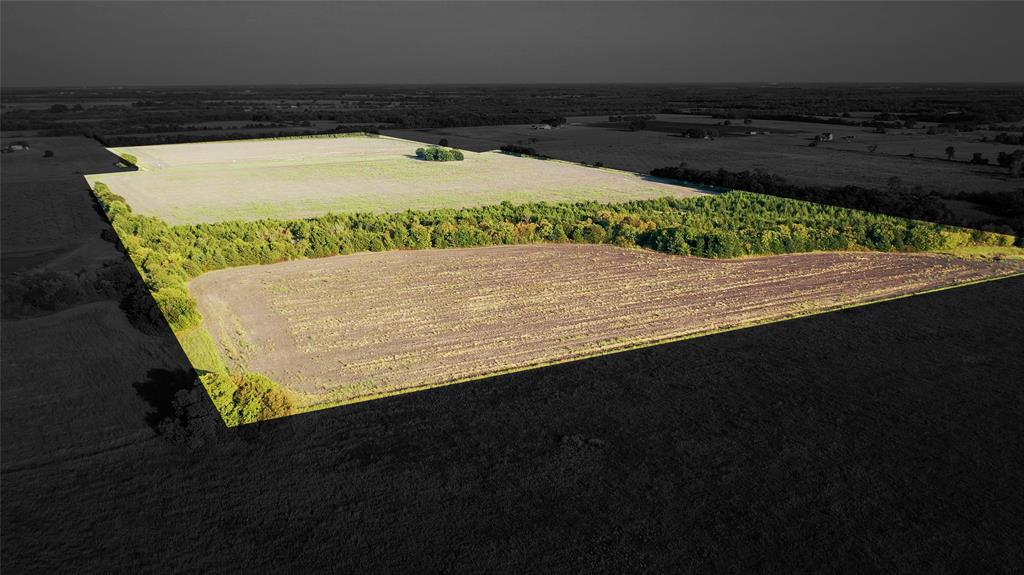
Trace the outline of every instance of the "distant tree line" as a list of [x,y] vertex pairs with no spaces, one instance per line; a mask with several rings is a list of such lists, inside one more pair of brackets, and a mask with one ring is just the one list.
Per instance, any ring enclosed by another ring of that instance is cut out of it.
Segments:
[[1024,145],[1024,133],[1018,135],[1002,132],[993,137],[992,141],[1002,144],[1011,145]]
[[514,144],[508,144],[500,147],[500,151],[507,154],[540,157],[542,157],[535,148]]
[[[939,194],[926,191],[919,186],[911,189],[900,183],[894,185],[891,181],[887,191],[856,186],[823,187],[798,185],[789,182],[781,176],[756,170],[752,171],[732,172],[724,169],[712,170],[689,169],[685,164],[653,169],[651,175],[721,188],[747,191],[781,197],[833,205],[880,214],[888,214],[900,217],[949,222],[957,221],[956,215],[951,212]],[[1019,237],[1024,237],[1024,227],[1019,227],[1013,232]]]
[[695,139],[716,139],[719,135],[719,131],[714,128],[689,128],[680,133],[680,137]]

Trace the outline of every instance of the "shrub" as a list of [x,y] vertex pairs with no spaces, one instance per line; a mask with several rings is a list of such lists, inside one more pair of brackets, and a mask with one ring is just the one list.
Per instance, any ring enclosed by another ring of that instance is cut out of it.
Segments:
[[297,412],[297,405],[291,393],[266,376],[256,373],[231,374],[221,373],[208,373],[199,377],[214,404],[220,413],[226,425],[231,427],[253,422],[291,415]]
[[464,160],[464,156],[461,151],[451,148],[447,148],[436,146],[431,146],[426,148],[418,148],[415,153],[417,158],[421,160],[432,161],[460,161]]
[[175,331],[181,331],[199,324],[202,319],[195,300],[186,292],[184,287],[164,287],[153,292],[153,297],[171,328]]

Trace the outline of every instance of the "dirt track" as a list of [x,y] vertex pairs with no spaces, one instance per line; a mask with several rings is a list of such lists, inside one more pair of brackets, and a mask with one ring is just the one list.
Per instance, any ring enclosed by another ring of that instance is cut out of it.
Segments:
[[240,366],[269,375],[290,388],[344,400],[438,384],[678,338],[699,333],[785,318],[1024,270],[1020,262],[965,261],[937,255],[862,253],[818,253],[725,261],[673,256],[651,252],[590,245],[536,245],[464,249],[368,253],[217,271],[192,282],[209,330],[221,347]]

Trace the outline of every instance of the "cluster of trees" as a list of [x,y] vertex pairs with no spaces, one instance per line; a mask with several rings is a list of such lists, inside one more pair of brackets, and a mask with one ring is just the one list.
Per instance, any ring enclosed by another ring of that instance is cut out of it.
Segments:
[[1004,132],[993,137],[993,142],[1010,145],[1024,145],[1024,133],[1017,135]]
[[742,190],[763,194],[833,205],[871,212],[932,221],[956,221],[955,215],[946,207],[941,197],[918,188],[911,190],[890,185],[888,190],[884,191],[856,186],[829,187],[824,188],[791,184],[782,176],[756,170],[752,171],[732,172],[724,169],[712,170],[701,170],[689,168],[683,163],[678,166],[659,168],[650,171],[653,176],[679,180],[729,190]]
[[716,139],[719,135],[719,130],[712,128],[688,128],[681,133],[680,135],[685,138],[702,139]]
[[637,131],[646,129],[649,121],[653,121],[656,120],[656,116],[652,114],[646,114],[644,115],[613,115],[608,117],[609,122],[616,123],[627,122],[627,128],[631,131]]
[[227,426],[231,427],[294,414],[298,411],[296,399],[292,393],[264,375],[250,372],[240,374],[224,373],[208,373],[201,375],[200,379]]
[[1008,169],[1011,176],[1020,177],[1024,174],[1024,149],[1018,149],[1011,153],[999,152],[997,159],[999,165]]
[[1017,217],[1024,216],[1024,188],[1013,192],[961,192],[957,197],[958,199],[970,201],[981,205],[993,213],[999,214],[1010,217]]
[[518,155],[522,155],[540,157],[540,155],[535,148],[514,144],[508,144],[500,147],[500,151],[504,153]]
[[418,159],[429,161],[460,161],[464,160],[464,155],[460,150],[438,146],[428,146],[430,147],[416,149],[415,154]]
[[0,293],[0,310],[3,318],[18,318],[29,317],[53,312],[84,303],[118,296],[130,281],[134,272],[123,265],[111,263],[94,270],[82,270],[77,272],[46,270],[9,274],[3,276]]
[[622,122],[631,122],[635,120],[646,121],[652,121],[656,119],[656,115],[650,114],[645,114],[643,115],[612,115],[608,117],[608,121],[613,123]]

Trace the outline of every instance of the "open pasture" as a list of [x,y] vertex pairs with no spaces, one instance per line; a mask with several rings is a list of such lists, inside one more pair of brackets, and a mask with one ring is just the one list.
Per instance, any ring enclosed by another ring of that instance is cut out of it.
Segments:
[[143,170],[128,174],[97,174],[89,177],[90,182],[100,181],[125,198],[136,212],[160,217],[173,224],[273,218],[279,219],[309,217],[332,212],[388,212],[481,206],[503,202],[577,202],[582,201],[617,202],[668,196],[683,197],[701,193],[693,189],[626,172],[512,156],[497,152],[467,153],[464,162],[432,162],[415,159],[415,150],[426,144],[393,138],[353,136],[180,144],[115,149],[116,153],[134,156]]
[[207,328],[232,367],[266,374],[286,387],[306,394],[306,408],[369,398],[626,349],[741,326],[751,325],[1023,271],[1024,262],[968,261],[945,256],[880,253],[817,253],[733,260],[710,260],[594,245],[552,244],[461,249],[368,253],[215,271],[193,280],[190,287],[204,315]]

